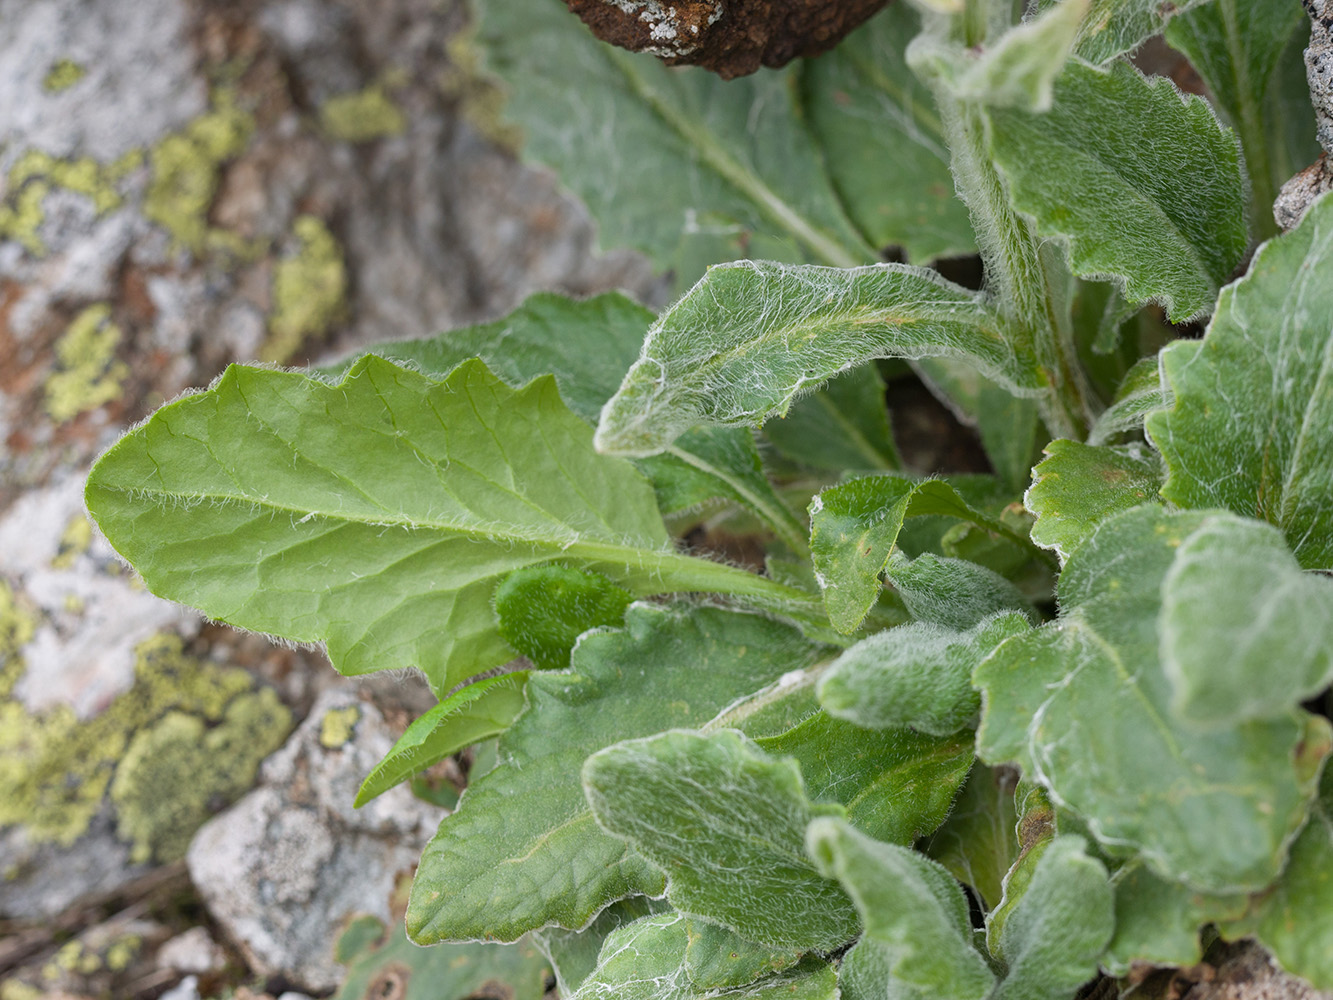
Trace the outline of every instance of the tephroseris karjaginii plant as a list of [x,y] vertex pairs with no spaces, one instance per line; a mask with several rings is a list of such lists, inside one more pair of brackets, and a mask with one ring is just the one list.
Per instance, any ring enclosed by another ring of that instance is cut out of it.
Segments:
[[[567,995],[589,997],[1069,998],[1100,969],[1119,976],[1135,961],[1189,965],[1201,959],[1200,928],[1259,939],[1290,972],[1333,989],[1333,779],[1322,774],[1331,728],[1307,708],[1333,681],[1333,500],[1333,199],[1318,200],[1295,230],[1277,237],[1267,206],[1278,184],[1317,152],[1308,94],[1289,64],[1309,31],[1295,0],[1048,0],[932,0],[889,8],[820,60],[727,83],[602,46],[555,0],[485,4],[474,41],[505,85],[532,155],[554,166],[597,217],[605,243],[635,245],[692,288],[658,316],[615,294],[580,302],[539,295],[498,323],[380,347],[344,366],[301,374],[236,366],[206,392],[171,403],[114,447],[91,473],[87,500],[100,526],[155,591],[238,625],[324,646],[341,672],[419,667],[442,698],[366,780],[364,800],[474,742],[499,736],[495,765],[473,781],[423,856],[406,920],[417,941],[537,938]],[[878,359],[902,358],[980,434],[997,475],[926,478],[903,466],[889,429]],[[763,573],[680,552],[671,535],[721,504],[744,512],[770,549]],[[1162,28],[1209,84],[1219,107],[1137,70],[1125,57]],[[976,248],[986,267],[983,291],[958,287],[925,265]],[[1176,340],[1163,319],[1209,321],[1203,339]],[[474,681],[521,653],[523,671]],[[874,263],[889,244],[911,263]]]

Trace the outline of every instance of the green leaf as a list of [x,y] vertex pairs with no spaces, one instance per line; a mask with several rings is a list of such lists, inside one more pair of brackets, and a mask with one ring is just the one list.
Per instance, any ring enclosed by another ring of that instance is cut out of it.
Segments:
[[569,665],[570,652],[581,634],[594,627],[620,625],[626,608],[634,598],[630,593],[599,574],[560,565],[524,567],[511,573],[499,584],[494,599],[500,634],[513,648],[526,657],[540,670],[563,669]]
[[983,566],[957,559],[937,557],[928,553],[911,560],[896,552],[889,560],[886,579],[913,618],[958,631],[968,630],[995,613],[1017,611],[1034,623],[1039,619],[1030,603],[1012,583]]
[[476,39],[485,55],[484,66],[508,84],[505,112],[523,127],[527,155],[553,168],[596,218],[604,247],[631,246],[648,254],[660,268],[675,270],[685,282],[693,281],[709,263],[742,255],[849,266],[873,260],[877,255],[847,218],[824,165],[824,154],[803,119],[794,88],[796,70],[758,73],[728,82],[700,68],[669,69],[649,54],[632,54],[603,43],[555,0],[539,0],[530,4],[483,4]]
[[1278,530],[1262,522],[1219,514],[1210,518],[1182,543],[1162,585],[1161,646],[1164,667],[1173,689],[1172,709],[1183,721],[1202,726],[1231,726],[1253,719],[1280,717],[1333,682],[1333,579],[1302,572]]
[[1002,641],[1031,627],[1022,615],[1010,613],[990,618],[965,633],[929,623],[915,623],[876,633],[843,652],[824,673],[818,684],[819,701],[827,713],[866,729],[910,728],[943,738],[975,723],[981,699],[970,683],[973,669]]
[[854,479],[822,491],[810,502],[811,550],[818,581],[832,625],[846,635],[857,629],[875,602],[880,590],[879,575],[884,571],[905,519],[912,517],[944,516],[963,520],[1007,536],[1014,534],[1007,526],[965,502],[957,490],[942,480],[915,480],[907,477],[884,475]]
[[973,762],[971,734],[929,736],[902,728],[887,728],[875,733],[820,711],[783,733],[754,740],[764,752],[794,759],[799,765],[809,799],[844,805],[848,821],[874,839],[908,845],[935,830],[943,821]]
[[1180,544],[1207,521],[1206,515],[1190,512],[1173,514],[1151,504],[1111,517],[1070,557],[1060,581],[1060,619],[1003,643],[974,673],[974,683],[983,690],[983,719],[978,735],[978,755],[988,762],[1017,761],[1105,844],[1139,851],[1155,871],[1204,891],[1219,892],[1263,888],[1280,873],[1287,846],[1305,818],[1319,764],[1329,745],[1328,724],[1303,712],[1220,730],[1198,731],[1176,720],[1167,709],[1171,689],[1158,655],[1162,581]]
[[687,943],[685,955],[686,973],[692,985],[699,990],[724,989],[749,985],[762,977],[786,969],[801,959],[800,952],[777,952],[745,940],[723,927],[693,918],[686,918]]
[[973,768],[946,821],[925,846],[926,854],[941,863],[960,881],[972,887],[980,896],[983,907],[991,909],[999,904],[1002,894],[1002,881],[1020,851],[1016,833],[1017,815],[1015,801],[1016,772],[1009,768],[993,769],[978,762]]
[[1077,276],[1122,279],[1128,300],[1161,302],[1178,322],[1210,311],[1218,291],[1246,252],[1245,185],[1235,136],[1220,125],[1205,100],[1181,97],[1167,78],[1147,79],[1127,63],[1115,63],[1104,71],[1075,59],[1056,82],[1054,107],[1043,115],[1005,108],[989,108],[992,153],[1017,209],[1034,217],[1039,235],[1068,243],[1070,266]]
[[1005,32],[980,55],[968,60],[951,83],[951,90],[959,98],[997,107],[1014,107],[1033,112],[1046,112],[1052,107],[1054,82],[1071,54],[1090,0],[1065,0],[1058,5],[1044,10]]
[[580,929],[610,901],[632,894],[660,895],[665,885],[662,872],[626,844],[598,829],[579,784],[579,770],[589,754],[620,741],[676,727],[693,727],[706,723],[725,708],[787,673],[813,664],[820,652],[794,629],[759,616],[706,607],[635,605],[627,611],[625,630],[586,634],[573,653],[571,672],[532,674],[528,683],[529,708],[500,739],[499,765],[467,788],[456,812],[442,821],[439,832],[424,851],[406,918],[410,933],[417,942],[486,937],[511,940],[549,924]]
[[1110,974],[1118,977],[1128,975],[1136,961],[1166,966],[1190,967],[1203,960],[1204,952],[1200,939],[1200,930],[1206,924],[1239,917],[1245,913],[1247,897],[1243,894],[1219,895],[1199,892],[1180,883],[1164,879],[1138,861],[1132,861],[1119,868],[1112,880],[1115,892],[1115,933],[1101,962]]
[[920,28],[918,14],[907,4],[894,4],[882,11],[824,55],[805,62],[800,74],[803,103],[811,130],[823,146],[828,173],[850,216],[874,247],[900,246],[909,261],[924,262],[935,257],[962,256],[976,251],[966,207],[955,197],[948,150],[930,92],[916,77],[903,58],[907,46]]
[[[1176,0],[1168,4],[1159,0],[1093,0],[1079,34],[1077,52],[1083,58],[1095,63],[1104,63],[1119,55],[1132,52],[1151,37],[1160,33],[1171,18],[1202,4],[1208,0]],[[1038,0],[1038,10],[1045,10],[1062,0]]]
[[580,987],[597,966],[599,955],[607,937],[616,930],[640,918],[663,912],[669,908],[665,902],[642,896],[634,896],[614,902],[601,911],[586,928],[575,931],[553,926],[532,932],[530,937],[551,963],[561,997],[569,996]]
[[898,470],[903,465],[892,437],[885,400],[885,385],[874,364],[865,364],[834,377],[820,389],[796,400],[784,418],[769,421],[764,428],[764,435],[784,457],[812,468],[842,473],[847,470]]
[[1263,519],[1281,528],[1303,568],[1333,568],[1333,450],[1326,445],[1333,428],[1333,339],[1327,334],[1333,323],[1333,283],[1326,279],[1333,262],[1333,198],[1325,197],[1316,202],[1296,229],[1261,246],[1247,275],[1224,290],[1204,341],[1169,345],[1162,353],[1163,374],[1174,393],[1174,408],[1149,415],[1145,429],[1166,460],[1168,476],[1161,494],[1183,508],[1224,507],[1238,514]]
[[[994,979],[984,958],[974,949],[967,903],[960,887],[943,867],[910,849],[870,840],[843,821],[828,817],[810,823],[806,847],[823,874],[837,878],[851,895],[864,922],[864,935],[844,960],[843,972],[859,982],[859,996],[886,996],[892,981],[917,989],[920,1000],[981,1000],[989,995]],[[879,989],[865,989],[873,982]]]
[[1027,852],[1006,879],[1004,900],[988,919],[988,942],[992,954],[1003,961],[1008,969],[991,1000],[1072,1000],[1081,986],[1097,974],[1098,961],[1115,931],[1113,893],[1103,864],[1085,853],[1086,844],[1080,836],[1056,836]]
[[597,967],[570,1000],[838,1000],[837,977],[831,965],[812,957],[787,970],[738,987],[716,989],[697,986],[689,980],[688,952],[690,943],[689,930],[696,924],[681,913],[666,913],[641,919],[612,933],[606,940]]
[[[413,367],[440,379],[469,358],[478,357],[509,386],[519,388],[541,375],[554,374],[562,398],[575,414],[594,426],[603,405],[614,394],[625,373],[638,357],[644,336],[655,314],[617,292],[578,301],[547,292],[530,296],[518,309],[496,322],[456,329],[432,338],[377,344],[369,353]],[[640,469],[652,479],[660,509],[667,515],[722,498],[749,508],[770,523],[797,552],[801,550],[802,527],[775,494],[765,475],[750,431],[741,428],[706,428],[684,436],[664,454],[640,463]],[[328,376],[344,375],[351,361],[322,370]]]
[[357,362],[337,385],[290,372],[231,366],[210,390],[171,403],[116,444],[94,467],[85,490],[88,508],[116,549],[134,564],[154,593],[198,607],[212,618],[301,642],[323,642],[336,669],[351,676],[389,668],[419,667],[438,694],[514,655],[500,634],[490,600],[500,579],[515,569],[554,561],[596,571],[636,594],[736,586],[772,589],[761,578],[672,552],[649,486],[630,466],[592,452],[589,427],[566,409],[550,376],[513,391],[477,361],[463,364],[439,382],[370,355]]
[[1282,183],[1319,153],[1312,110],[1292,115],[1282,102],[1285,74],[1277,73],[1285,55],[1292,59],[1291,43],[1299,31],[1302,47],[1310,29],[1299,0],[1213,0],[1172,19],[1165,32],[1166,42],[1187,56],[1240,136],[1252,189],[1251,216],[1261,239],[1277,234],[1271,207]]
[[1030,536],[1034,543],[1055,550],[1063,562],[1096,532],[1099,525],[1115,514],[1143,504],[1156,502],[1162,479],[1161,459],[1158,454],[1140,444],[1120,446],[1094,446],[1058,438],[1044,448],[1046,458],[1033,469],[1033,483],[1025,498],[1026,506],[1038,516]]
[[1154,410],[1169,407],[1173,402],[1169,389],[1163,385],[1157,357],[1141,358],[1125,375],[1110,406],[1098,417],[1089,434],[1087,444],[1095,446],[1106,444],[1122,433],[1140,428],[1147,414]]
[[439,703],[411,724],[380,763],[368,775],[358,791],[354,804],[358,808],[415,774],[476,742],[499,734],[509,727],[526,705],[525,690],[528,671],[519,671],[479,681],[465,687]]
[[390,930],[373,917],[359,917],[344,933],[337,943],[336,959],[348,969],[335,1000],[357,1000],[390,995],[401,1000],[466,1000],[485,991],[502,990],[504,996],[513,1000],[541,1000],[546,991],[547,962],[534,946],[526,940],[510,945],[478,943],[443,944],[431,949],[421,949],[408,940],[400,920]]
[[1306,980],[1317,990],[1333,990],[1333,911],[1327,903],[1333,893],[1333,769],[1326,768],[1321,785],[1321,794],[1302,833],[1293,845],[1286,870],[1272,891],[1252,898],[1250,911],[1243,920],[1222,924],[1222,932],[1229,937],[1254,935],[1270,950],[1284,969]]
[[708,735],[681,731],[620,743],[590,756],[582,769],[585,793],[599,823],[612,834],[624,838],[667,873],[667,897],[676,908],[726,926],[748,940],[777,949],[830,951],[848,942],[860,930],[855,908],[836,883],[818,873],[803,850],[806,826],[814,816],[843,813],[842,807],[812,804],[805,791],[799,766],[793,760],[772,758],[740,733],[725,729]]
[[815,388],[843,370],[876,358],[946,356],[968,358],[989,374],[1022,392],[1039,389],[1036,366],[1016,357],[1000,333],[998,317],[979,295],[953,284],[928,269],[892,264],[846,269],[741,261],[712,267],[695,287],[660,316],[649,330],[641,356],[601,414],[596,447],[607,453],[641,457],[663,451],[683,432],[699,424],[756,425],[785,412],[799,394]]

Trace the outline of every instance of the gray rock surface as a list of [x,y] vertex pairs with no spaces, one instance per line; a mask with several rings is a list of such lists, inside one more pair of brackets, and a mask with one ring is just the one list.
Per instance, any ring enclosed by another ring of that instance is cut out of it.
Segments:
[[398,874],[411,870],[445,812],[417,799],[402,785],[356,811],[351,805],[360,781],[391,747],[396,737],[374,705],[361,700],[351,684],[324,692],[286,746],[264,763],[259,787],[199,830],[186,856],[190,873],[212,915],[261,975],[279,973],[312,992],[336,987],[343,971],[333,958],[333,947],[342,928],[353,914],[366,913],[390,921],[390,898]]

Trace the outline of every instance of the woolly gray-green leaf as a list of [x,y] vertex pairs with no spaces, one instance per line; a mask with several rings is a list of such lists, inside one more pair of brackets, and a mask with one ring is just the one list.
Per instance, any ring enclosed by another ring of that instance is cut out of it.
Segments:
[[1110,406],[1098,417],[1089,433],[1087,444],[1095,446],[1107,444],[1118,435],[1142,427],[1147,413],[1172,405],[1172,398],[1169,390],[1162,382],[1158,357],[1148,357],[1137,361],[1125,375]]
[[1162,482],[1161,460],[1159,454],[1140,444],[1120,446],[1095,446],[1058,438],[1044,448],[1046,458],[1033,469],[1033,483],[1025,497],[1026,506],[1038,517],[1031,531],[1032,542],[1055,550],[1064,561],[1112,515],[1142,504],[1155,502]]
[[[1173,17],[1194,7],[1205,4],[1209,0],[1178,0],[1168,3],[1157,0],[1093,0],[1080,30],[1076,51],[1081,57],[1095,63],[1104,63],[1122,54],[1132,52],[1151,37],[1160,33]],[[1038,0],[1038,10],[1045,10],[1062,0]]]
[[[856,979],[878,980],[880,997],[886,995],[891,981],[916,989],[919,1000],[980,1000],[988,996],[995,980],[984,958],[974,949],[968,909],[963,892],[945,868],[909,848],[878,842],[864,836],[845,822],[827,816],[810,823],[806,846],[822,873],[840,880],[855,902],[866,927],[861,939],[843,963]],[[864,988],[858,991],[865,996],[876,995]]]
[[988,941],[992,954],[1003,961],[1008,969],[991,1000],[1072,1000],[1080,987],[1096,975],[1098,962],[1114,931],[1113,893],[1103,864],[1085,853],[1086,844],[1080,836],[1066,835],[1054,838],[1027,852],[1018,864],[1032,869],[1021,881],[1012,871],[1005,884],[1005,899],[988,920]]
[[842,804],[849,822],[874,839],[908,845],[934,831],[944,821],[973,761],[971,734],[926,735],[903,728],[886,728],[873,732],[820,711],[785,732],[757,738],[754,742],[768,754],[793,758],[800,767],[807,794],[813,801]]
[[641,896],[633,896],[615,902],[606,907],[585,927],[577,931],[551,926],[532,932],[529,936],[551,963],[560,995],[569,996],[577,990],[597,966],[599,955],[607,937],[616,930],[640,918],[664,912],[670,909],[664,901]]
[[686,925],[688,943],[685,954],[686,973],[692,985],[701,990],[725,989],[749,985],[763,977],[790,967],[801,959],[800,952],[780,952],[749,942],[723,927],[695,918],[688,918]]
[[649,54],[632,54],[601,42],[557,0],[536,0],[530,4],[481,4],[477,36],[486,68],[507,83],[505,114],[521,124],[527,155],[552,167],[597,219],[602,245],[642,249],[662,270],[675,270],[686,283],[694,280],[708,264],[750,253],[760,257],[846,266],[872,261],[877,254],[849,221],[824,167],[824,156],[795,101],[795,70],[760,73],[729,82],[699,68],[669,69]]
[[586,634],[574,651],[570,672],[532,674],[528,683],[529,708],[500,739],[499,764],[465,791],[456,812],[446,818],[424,853],[414,884],[407,918],[410,932],[418,942],[486,937],[510,940],[549,923],[579,929],[610,901],[632,894],[660,895],[665,885],[663,874],[628,845],[598,829],[579,785],[579,769],[589,754],[624,739],[645,736],[675,726],[696,726],[790,671],[810,666],[821,652],[791,628],[755,615],[685,605],[668,607],[635,605],[627,612],[625,629]]
[[569,1000],[838,1000],[837,977],[831,965],[812,957],[790,968],[743,985],[718,989],[697,986],[689,979],[689,918],[677,912],[646,917],[613,932],[606,940],[595,969]]
[[1005,107],[988,109],[993,159],[1006,180],[1014,206],[1035,218],[1040,235],[1068,242],[1070,266],[1077,276],[1121,279],[1128,300],[1161,302],[1176,321],[1207,313],[1248,246],[1244,217],[1246,191],[1235,135],[1220,125],[1206,102],[1197,97],[1183,98],[1167,78],[1147,79],[1127,63],[1114,63],[1105,71],[1074,59],[1056,82],[1054,107],[1041,115]]
[[891,264],[845,269],[740,261],[712,267],[698,284],[659,317],[648,332],[641,355],[601,414],[596,440],[599,451],[637,457],[662,452],[682,433],[695,425],[757,425],[786,411],[798,394],[812,390],[845,369],[876,358],[964,357],[1017,390],[1030,393],[1040,388],[1035,364],[1017,358],[1001,333],[999,318],[981,296],[951,283],[928,269]]
[[1277,529],[1263,522],[1218,514],[1188,537],[1179,549],[1162,585],[1161,650],[1164,667],[1174,690],[1172,708],[1183,721],[1206,726],[1231,726],[1248,720],[1280,716],[1333,682],[1333,580],[1302,571]]
[[936,257],[966,255],[976,250],[966,208],[955,196],[948,151],[931,95],[906,64],[904,50],[920,28],[918,15],[909,4],[894,4],[881,12],[823,56],[805,62],[801,74],[803,104],[811,129],[825,150],[827,171],[851,218],[874,247],[900,246],[909,261],[921,263]]
[[1031,627],[1023,615],[1010,613],[988,619],[968,632],[961,632],[923,621],[875,633],[842,653],[825,672],[817,685],[820,702],[827,713],[867,729],[885,729],[904,726],[936,736],[950,735],[975,722],[981,699],[970,683],[972,672],[998,643]]
[[944,865],[959,880],[979,893],[983,908],[992,909],[998,905],[1002,896],[1002,880],[1019,853],[1016,826],[1018,818],[1015,803],[1016,772],[1010,768],[993,769],[977,762],[973,768],[946,821],[925,846],[926,854]]
[[1204,340],[1170,345],[1162,353],[1163,372],[1174,393],[1174,407],[1148,415],[1146,430],[1166,461],[1168,476],[1161,495],[1184,508],[1221,507],[1270,522],[1282,530],[1302,567],[1333,568],[1333,449],[1327,446],[1333,427],[1333,283],[1327,279],[1333,264],[1333,196],[1318,199],[1296,229],[1261,246],[1246,276],[1224,289]]
[[1089,5],[1089,0],[1064,0],[1058,6],[1048,8],[1002,34],[993,45],[967,62],[952,82],[951,90],[960,98],[998,107],[1015,107],[1034,112],[1048,112],[1053,102],[1053,84],[1071,54]]
[[1109,518],[1070,558],[1060,579],[1060,619],[1003,643],[974,673],[974,683],[983,690],[983,716],[977,752],[987,762],[1015,761],[1050,791],[1055,801],[1083,819],[1096,838],[1119,849],[1136,849],[1157,872],[1207,892],[1262,889],[1280,873],[1288,845],[1305,818],[1320,764],[1330,745],[1326,721],[1299,713],[1218,730],[1198,731],[1175,719],[1169,711],[1170,685],[1158,655],[1162,581],[1180,544],[1209,520],[1202,512],[1171,513],[1149,504]]
[[901,553],[895,553],[889,560],[885,576],[910,615],[919,622],[927,622],[958,631],[970,629],[990,616],[1003,612],[1017,611],[1034,623],[1039,619],[1035,610],[1014,584],[988,568],[960,559],[938,557],[928,552],[910,560]]
[[525,690],[528,671],[519,671],[475,682],[440,702],[411,724],[380,763],[366,777],[357,793],[354,805],[359,807],[417,773],[476,742],[499,734],[509,727],[526,705]]
[[820,389],[796,400],[784,418],[769,421],[764,427],[763,434],[784,457],[813,468],[841,473],[847,470],[879,471],[901,469],[902,462],[892,437],[885,400],[885,384],[873,364],[865,364],[834,377]]
[[[554,375],[563,400],[577,416],[594,425],[602,408],[638,356],[646,332],[655,314],[617,292],[578,301],[550,293],[537,293],[501,320],[448,331],[435,337],[378,344],[368,353],[405,364],[440,379],[469,358],[478,357],[509,386],[517,388],[542,375]],[[660,510],[669,515],[721,497],[749,508],[774,526],[788,541],[801,535],[801,526],[774,493],[763,471],[750,431],[718,427],[689,433],[663,454],[640,463],[640,468],[653,482]],[[353,362],[349,361],[321,370],[328,376],[342,375]]]
[[733,569],[680,556],[672,550],[648,485],[631,466],[595,454],[589,428],[565,408],[550,376],[513,391],[477,361],[463,364],[440,382],[370,355],[357,362],[336,385],[295,373],[233,366],[208,391],[170,403],[115,445],[94,467],[85,490],[88,507],[112,543],[138,570],[153,592],[198,607],[211,617],[299,642],[324,642],[334,666],[350,676],[389,668],[419,667],[439,694],[513,656],[500,634],[490,600],[500,579],[517,568],[555,561],[601,573],[635,594],[713,587],[702,577],[714,572],[740,583]]
[[1189,967],[1203,960],[1204,953],[1199,933],[1205,924],[1243,916],[1247,897],[1243,894],[1222,895],[1203,893],[1161,877],[1137,859],[1123,865],[1112,879],[1115,895],[1115,931],[1101,963],[1114,976],[1127,976],[1135,962],[1146,962],[1159,965]]
[[1194,7],[1169,21],[1165,34],[1167,42],[1187,56],[1240,136],[1252,189],[1252,223],[1261,239],[1277,233],[1271,207],[1282,183],[1318,155],[1313,110],[1285,107],[1284,86],[1289,75],[1278,70],[1284,60],[1300,64],[1299,50],[1308,38],[1309,28],[1299,0],[1217,0]]
[[1007,526],[969,505],[953,487],[941,480],[915,480],[902,476],[884,475],[858,478],[823,490],[810,504],[811,531],[810,546],[818,581],[832,625],[847,635],[859,626],[879,596],[879,576],[885,569],[906,517],[943,516],[970,522],[1007,537],[1015,534]]
[[737,731],[725,730],[709,734],[675,731],[611,746],[589,757],[582,770],[585,793],[599,823],[612,834],[622,837],[667,873],[667,896],[676,908],[725,926],[749,940],[777,949],[830,951],[848,942],[860,930],[856,910],[836,882],[819,874],[804,852],[805,828],[815,816],[844,813],[838,805],[814,805],[806,795],[799,766],[793,760],[772,758]]

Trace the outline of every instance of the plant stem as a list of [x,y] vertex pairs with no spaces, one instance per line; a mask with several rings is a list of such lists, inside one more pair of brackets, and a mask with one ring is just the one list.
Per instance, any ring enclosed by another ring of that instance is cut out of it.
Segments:
[[1042,250],[1042,243],[1031,222],[1013,208],[1003,181],[988,155],[984,116],[975,106],[951,96],[943,86],[933,87],[951,154],[951,163],[957,190],[969,208],[990,291],[995,297],[1017,351],[1035,359],[1050,390],[1041,401],[1042,415],[1052,435],[1082,440],[1091,417],[1084,377],[1074,349],[1069,296],[1056,290],[1071,279],[1059,254]]

